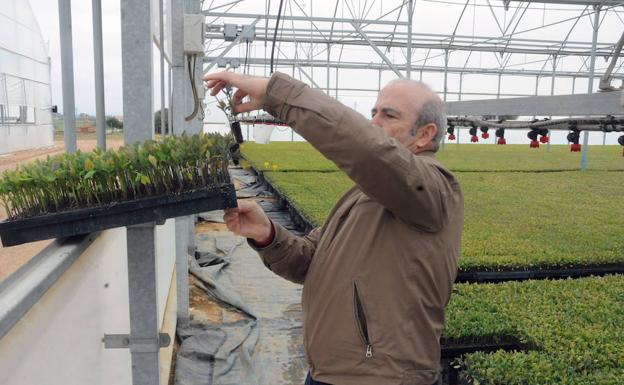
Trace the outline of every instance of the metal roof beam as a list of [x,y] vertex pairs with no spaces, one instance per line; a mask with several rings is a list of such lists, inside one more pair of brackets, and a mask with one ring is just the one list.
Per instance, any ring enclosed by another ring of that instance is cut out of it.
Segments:
[[[310,67],[327,68],[328,64],[331,68],[348,69],[393,70],[386,63],[330,61],[324,60],[291,59],[281,58],[278,63],[278,66],[285,67],[291,67],[295,65]],[[520,70],[507,68],[502,70],[498,68],[449,67],[448,68],[448,73],[453,73],[495,75],[501,73],[504,75],[527,76],[535,77],[544,75],[543,71],[535,70]],[[572,71],[555,71],[555,77],[586,78],[583,73]],[[444,66],[420,66],[413,68],[414,70],[426,72],[444,72]],[[248,65],[263,66],[269,63],[263,58],[248,58]],[[394,67],[399,71],[403,71],[407,68],[405,64],[395,64]],[[217,57],[205,57],[203,62],[210,63],[216,61]],[[245,58],[237,57],[242,63]],[[602,73],[596,73],[595,76],[602,76]]]
[[[497,44],[486,45],[488,46],[468,44],[464,45],[455,43],[449,44],[443,42],[433,41],[429,43],[416,40],[412,40],[412,48],[433,49],[456,51],[498,52],[527,54],[550,55],[556,54],[560,56],[590,56],[591,51],[583,49],[575,50],[568,45],[568,49],[554,48],[528,48],[524,48],[524,45],[508,46]],[[300,42],[303,40],[317,44],[332,44],[366,46],[371,44],[369,42],[361,39],[354,38],[351,40],[346,40],[337,35],[328,40],[321,37],[315,37],[309,40],[309,35],[285,33],[277,41],[291,43]],[[369,40],[378,47],[387,47],[406,48],[408,44],[403,41],[396,41],[392,42],[382,39],[369,37]],[[612,46],[597,50],[597,56],[610,56],[613,50]],[[264,35],[256,34],[256,41],[272,41],[272,36],[267,39]],[[209,39],[217,39],[222,38],[222,34],[215,34],[209,33],[206,37]]]
[[[328,22],[326,23],[339,22],[349,23],[353,22],[353,18],[339,18],[319,17],[315,16],[311,17],[299,16],[282,15],[280,19],[287,20],[311,22]],[[208,17],[217,17],[240,18],[254,19],[259,17],[265,19],[276,19],[277,15],[251,14],[246,13],[218,12],[203,12],[204,15]],[[361,23],[371,25],[396,25],[407,26],[407,22],[398,22],[394,20],[380,20],[369,19],[365,20],[357,20]]]
[[[624,5],[624,1],[608,0],[547,0],[533,0],[530,2],[535,3],[560,4],[572,5],[585,6],[611,6]],[[511,2],[518,2],[522,0],[503,0],[506,6]]]
[[400,78],[404,77],[404,76],[376,45],[372,40],[370,40],[366,34],[360,27],[357,23],[353,22],[351,23],[358,32],[368,43],[382,59],[392,70]]

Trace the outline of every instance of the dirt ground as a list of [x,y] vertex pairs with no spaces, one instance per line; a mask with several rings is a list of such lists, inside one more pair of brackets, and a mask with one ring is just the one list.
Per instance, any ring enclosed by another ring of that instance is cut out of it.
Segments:
[[[3,247],[0,242],[0,281],[2,281],[40,251],[52,241],[46,240],[10,247]],[[13,153],[0,155],[0,176],[4,170],[10,169],[14,169],[20,165],[36,159],[44,159],[48,156],[60,153],[64,151],[63,139],[62,138],[55,138],[55,143],[53,147],[15,152]],[[83,135],[78,133],[77,146],[81,151],[88,151],[96,148],[96,140],[94,135],[90,134]],[[107,148],[111,148],[115,149],[119,147],[123,144],[123,137],[119,134],[107,135]],[[5,210],[0,205],[0,221],[4,220],[7,216]]]

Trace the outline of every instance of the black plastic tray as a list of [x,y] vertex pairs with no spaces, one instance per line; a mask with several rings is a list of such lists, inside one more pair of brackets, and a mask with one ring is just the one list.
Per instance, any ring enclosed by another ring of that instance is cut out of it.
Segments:
[[593,276],[603,276],[613,274],[624,274],[624,263],[609,263],[611,264],[581,266],[577,267],[547,268],[531,270],[503,271],[460,271],[456,279],[455,283],[493,283],[513,281],[556,279],[579,278]]
[[160,223],[169,218],[178,217],[212,210],[236,207],[236,195],[234,185],[229,183],[220,186],[195,190],[180,194],[149,197],[138,200],[123,202],[92,208],[80,209],[15,220],[7,220],[0,223],[0,238],[4,246],[12,246],[34,241],[91,233],[101,230],[150,222]]

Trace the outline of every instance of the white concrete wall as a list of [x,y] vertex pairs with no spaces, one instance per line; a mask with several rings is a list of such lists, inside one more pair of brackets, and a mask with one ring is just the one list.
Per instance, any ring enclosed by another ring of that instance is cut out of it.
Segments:
[[6,125],[0,126],[0,154],[9,153],[22,150],[53,146],[54,142],[53,133],[53,127],[50,123],[46,125]]
[[[120,228],[104,231],[94,242],[6,335],[0,341],[0,385],[30,385],[34,384],[57,385],[109,385],[131,385],[131,368],[130,353],[128,349],[105,349],[102,340],[104,334],[129,334],[129,317],[126,236],[126,228]],[[173,277],[175,261],[174,221],[170,220],[157,228],[157,260],[159,315],[162,324],[171,282],[175,284]]]

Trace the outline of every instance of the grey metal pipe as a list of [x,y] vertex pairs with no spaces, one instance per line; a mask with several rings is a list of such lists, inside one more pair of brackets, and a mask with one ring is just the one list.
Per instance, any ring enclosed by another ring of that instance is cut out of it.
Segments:
[[96,104],[96,121],[97,143],[97,147],[104,150],[106,149],[106,134],[105,111],[104,77],[103,58],[103,42],[102,23],[101,0],[92,0],[93,37],[94,57],[95,90]]
[[[409,79],[411,79],[411,75],[412,41],[412,33],[413,11],[413,0],[409,0],[408,5],[408,32],[407,41],[406,76]],[[447,54],[446,58],[448,58],[448,50]],[[448,62],[445,63],[448,64]]]
[[[592,47],[590,59],[590,65],[588,77],[588,94],[591,94],[593,91],[593,81],[595,69],[596,49],[600,18],[600,6],[596,6],[595,8],[593,28],[592,43]],[[587,168],[587,162],[588,140],[589,132],[585,131],[583,134],[583,144],[581,150],[581,170],[584,172]]]
[[59,24],[61,55],[62,77],[63,109],[64,121],[64,143],[66,152],[72,153],[76,151],[77,147],[76,138],[75,108],[74,84],[72,36],[71,9],[71,0],[58,0],[59,18]]
[[165,48],[164,45],[164,17],[163,0],[159,0],[159,33],[160,69],[160,99],[161,103],[160,116],[160,120],[161,134],[167,134],[165,129],[166,125],[165,114],[165,73],[164,62],[165,64],[164,53]]

